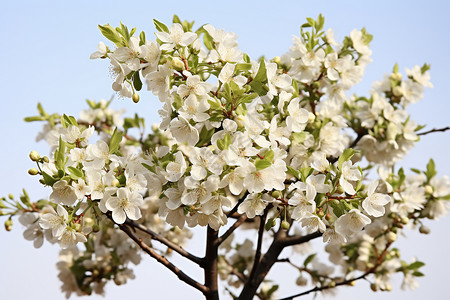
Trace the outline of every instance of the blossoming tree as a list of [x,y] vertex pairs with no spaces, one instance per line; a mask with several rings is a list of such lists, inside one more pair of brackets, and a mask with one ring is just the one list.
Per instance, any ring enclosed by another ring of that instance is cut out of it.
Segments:
[[[206,299],[219,299],[219,295],[229,295],[236,299],[274,299],[278,284],[267,274],[276,263],[298,270],[298,277],[293,279],[300,287],[299,292],[282,299],[293,299],[310,293],[323,292],[364,279],[370,281],[372,290],[390,291],[390,278],[396,273],[404,274],[403,287],[415,288],[423,263],[419,261],[405,262],[395,246],[396,236],[406,225],[425,234],[429,231],[422,223],[423,218],[436,219],[447,212],[450,189],[449,177],[437,177],[432,159],[424,170],[412,169],[411,174],[395,166],[422,135],[450,128],[425,130],[411,119],[405,108],[421,99],[424,87],[431,87],[428,65],[415,66],[402,75],[397,66],[374,86],[367,96],[349,95],[350,88],[360,81],[372,54],[369,45],[372,37],[365,29],[353,31],[340,43],[334,40],[332,29],[324,30],[324,19],[320,14],[317,20],[308,18],[287,53],[280,57],[253,60],[239,49],[234,33],[205,24],[194,31],[193,24],[175,17],[170,27],[156,20],[156,42],[148,40],[144,31],[137,35],[122,24],[117,29],[107,24],[98,27],[111,45],[100,42],[91,59],[108,59],[114,79],[112,87],[120,96],[138,102],[143,83],[162,103],[161,120],[147,135],[143,116],[122,119],[122,111],[112,111],[107,101],[87,101],[89,106],[79,117],[47,113],[39,103],[38,114],[25,120],[45,122],[40,136],[51,146],[51,156],[42,156],[33,150],[29,157],[37,165],[28,172],[52,190],[47,199],[32,201],[26,192],[18,198],[11,195],[0,200],[0,214],[6,218],[5,227],[9,231],[15,216],[25,226],[24,237],[39,248],[45,239],[62,247],[57,265],[65,296],[101,294],[109,280],[121,285],[134,276],[132,266],[140,262],[142,255],[149,255],[187,284],[202,293]],[[205,256],[196,256],[183,247],[192,236],[191,227],[206,227]],[[192,278],[169,260],[172,255],[179,255],[204,270],[204,279]],[[307,246],[310,240],[321,238],[330,262],[324,263],[325,256]]]

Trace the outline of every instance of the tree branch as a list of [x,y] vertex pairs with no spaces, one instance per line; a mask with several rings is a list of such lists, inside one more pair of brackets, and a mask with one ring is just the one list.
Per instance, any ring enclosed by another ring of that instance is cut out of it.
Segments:
[[244,214],[239,217],[239,218],[222,236],[218,238],[216,242],[218,246],[226,240],[234,231],[237,228],[243,223],[247,220],[247,218],[246,214]]
[[265,223],[268,211],[266,208],[263,214],[260,218],[260,225],[258,231],[257,249],[256,250],[253,265],[250,273],[249,280],[251,280],[255,275],[255,273],[261,258],[261,252],[263,236],[265,227]]
[[151,238],[163,244],[174,251],[178,253],[184,257],[199,265],[199,266],[203,266],[204,265],[204,261],[203,259],[192,254],[183,249],[182,247],[174,243],[153,231],[143,225],[128,219],[127,219],[125,223],[130,226],[139,230],[146,233],[151,236]]
[[303,236],[288,236],[281,240],[281,242],[285,248],[286,247],[301,244],[305,243],[311,240],[322,236],[323,234],[320,232],[319,231]]
[[257,290],[261,283],[267,275],[273,265],[284,248],[282,241],[286,236],[286,231],[280,228],[274,237],[272,243],[267,251],[263,256],[260,262],[256,268],[253,278],[249,279],[242,290],[239,296],[238,300],[251,300],[257,292]]
[[175,274],[182,281],[193,287],[201,292],[206,295],[208,288],[204,285],[201,284],[186,274],[170,262],[165,257],[160,255],[153,249],[143,242],[142,239],[137,236],[133,231],[130,225],[123,224],[119,224],[119,228],[124,232],[134,241],[140,246],[143,251],[144,251]]
[[446,127],[437,129],[435,128],[431,129],[431,130],[420,133],[416,134],[420,136],[423,135],[424,135],[435,132],[444,132],[448,130],[450,130],[450,126],[448,126]]
[[300,293],[287,297],[279,299],[280,300],[291,300],[297,297],[303,296],[313,292],[317,292],[328,289],[337,287],[338,286],[352,284],[352,282],[362,279],[364,279],[368,274],[372,273],[372,271],[368,271],[360,276],[353,279],[346,280],[335,284],[335,285],[330,286],[330,285],[319,287],[315,287],[311,289],[304,292]]

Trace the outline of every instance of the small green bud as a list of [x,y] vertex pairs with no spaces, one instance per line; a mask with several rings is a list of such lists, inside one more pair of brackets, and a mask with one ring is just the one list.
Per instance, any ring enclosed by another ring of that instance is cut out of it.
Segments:
[[290,225],[288,221],[284,220],[283,220],[281,224],[281,228],[286,230],[290,228]]
[[29,156],[32,161],[39,161],[40,159],[40,157],[39,153],[35,151],[31,151],[29,155]]
[[392,286],[388,283],[387,282],[385,289],[385,291],[391,291],[392,290]]
[[8,196],[9,199],[12,200],[14,199],[14,195],[10,193]]
[[336,193],[341,194],[345,193],[344,192],[344,190],[342,186],[339,186],[336,191]]
[[28,170],[28,174],[31,175],[37,175],[39,172],[36,168],[32,168]]
[[426,226],[422,225],[421,227],[420,225],[419,231],[420,233],[425,234],[429,234],[430,232],[430,228]]
[[332,288],[336,286],[336,282],[334,281],[330,281],[328,284],[329,287]]
[[44,185],[46,184],[44,179],[42,178],[38,180],[40,181],[39,182]]
[[282,196],[282,195],[281,191],[276,190],[272,192],[272,196],[276,199],[280,199]]
[[44,155],[43,160],[45,163],[49,163],[49,159],[46,155],[45,157]]
[[5,221],[4,226],[7,231],[11,231],[12,229],[13,221],[10,219],[9,219]]
[[134,94],[133,92],[132,99],[134,103],[138,103],[140,99],[140,98],[139,94],[135,93]]
[[277,56],[273,58],[272,61],[277,64],[280,64],[281,60],[282,59],[278,56]]
[[377,285],[374,283],[373,282],[370,286],[371,290],[374,292],[376,292],[378,289]]
[[402,217],[401,222],[401,223],[405,225],[409,223],[409,219],[406,217]]

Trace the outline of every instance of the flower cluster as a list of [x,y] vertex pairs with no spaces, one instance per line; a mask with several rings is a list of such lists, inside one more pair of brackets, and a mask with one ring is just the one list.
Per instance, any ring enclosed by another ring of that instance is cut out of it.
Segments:
[[[26,121],[47,121],[38,138],[47,140],[52,150],[51,159],[32,152],[29,157],[38,165],[28,173],[40,176],[41,183],[52,188],[49,199],[31,203],[27,195],[13,205],[9,215],[21,214],[20,221],[28,227],[23,235],[39,248],[44,236],[64,249],[58,267],[66,295],[100,293],[108,279],[120,284],[134,277],[127,264],[140,262],[136,244],[123,238],[125,232],[145,251],[154,257],[158,254],[148,250],[152,237],[184,256],[191,257],[173,244],[182,244],[191,234],[187,227],[205,226],[217,232],[232,218],[239,218],[235,225],[248,220],[250,229],[264,229],[275,232],[275,227],[286,234],[291,227],[308,235],[322,236],[332,263],[343,266],[344,276],[333,276],[333,270],[310,254],[301,266],[286,260],[300,271],[299,285],[306,285],[308,273],[313,283],[328,287],[351,279],[355,270],[375,275],[374,289],[388,290],[390,274],[404,272],[406,285],[415,286],[413,277],[420,276],[421,262],[404,263],[390,246],[395,240],[397,231],[407,223],[420,224],[423,217],[437,218],[446,213],[450,190],[449,178],[436,179],[433,161],[414,177],[405,175],[401,168],[396,175],[392,166],[418,141],[417,131],[421,129],[406,113],[405,108],[422,97],[424,87],[431,87],[427,65],[406,70],[407,78],[403,79],[396,66],[391,74],[374,84],[370,97],[348,97],[346,92],[361,80],[366,66],[371,61],[369,43],[373,37],[364,30],[354,30],[340,43],[336,41],[332,30],[324,30],[324,18],[319,16],[318,20],[308,19],[286,54],[270,59],[253,60],[238,48],[237,35],[207,24],[193,31],[193,22],[182,22],[176,17],[170,27],[156,20],[156,42],[147,40],[144,31],[137,37],[124,25],[114,28],[109,25],[98,26],[103,35],[115,45],[114,49],[100,42],[90,59],[109,59],[114,91],[137,102],[144,82],[161,103],[161,121],[146,137],[144,119],[139,117],[121,119],[122,112],[108,109],[110,101],[88,101],[89,109],[82,112],[79,119],[67,115],[47,114],[39,104],[39,116],[31,117]],[[231,253],[219,256],[219,274],[231,285],[237,287],[251,276],[261,254],[261,240],[255,253],[251,240],[231,246],[231,238],[223,249]],[[139,128],[140,138],[129,135],[129,128]],[[269,298],[277,288],[259,290]],[[379,175],[368,174],[373,166],[379,166]],[[77,243],[85,243],[86,251],[75,250]],[[143,231],[142,237],[130,233],[130,229]]]

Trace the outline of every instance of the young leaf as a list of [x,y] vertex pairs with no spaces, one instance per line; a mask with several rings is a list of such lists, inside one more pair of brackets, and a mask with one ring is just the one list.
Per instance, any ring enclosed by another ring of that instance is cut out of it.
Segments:
[[111,154],[116,152],[119,148],[119,145],[122,139],[123,133],[117,130],[117,127],[116,127],[111,137],[109,149],[109,153]]
[[119,33],[112,27],[108,24],[104,25],[98,25],[98,27],[103,35],[104,36],[109,40],[113,42],[117,47],[122,47],[124,46],[122,40]]
[[167,26],[163,23],[155,19],[153,19],[155,26],[158,31],[163,32],[169,33],[169,30]]

